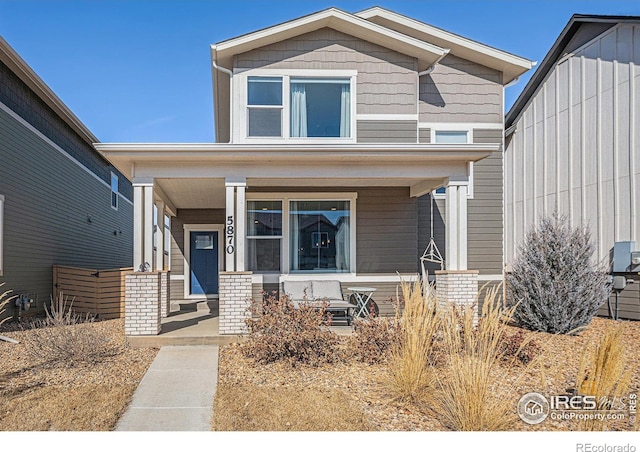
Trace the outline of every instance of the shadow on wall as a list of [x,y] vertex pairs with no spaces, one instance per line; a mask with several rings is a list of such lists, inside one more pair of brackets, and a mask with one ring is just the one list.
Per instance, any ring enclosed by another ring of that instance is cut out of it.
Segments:
[[421,86],[419,99],[423,102],[438,107],[445,107],[446,104],[434,80],[430,75],[426,75],[421,79],[420,84]]

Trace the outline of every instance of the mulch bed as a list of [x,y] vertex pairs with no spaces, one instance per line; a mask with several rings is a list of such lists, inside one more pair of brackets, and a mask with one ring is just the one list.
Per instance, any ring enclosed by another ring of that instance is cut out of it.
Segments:
[[[333,388],[342,390],[347,394],[352,404],[364,412],[374,431],[438,431],[445,430],[437,415],[428,406],[402,403],[391,396],[384,382],[387,373],[385,364],[370,365],[352,360],[315,367],[301,366],[292,367],[286,363],[257,364],[243,355],[238,344],[221,347],[219,374],[219,385],[252,385],[258,387],[294,387],[304,392],[305,388]],[[517,417],[515,409],[519,398],[528,392],[539,392],[547,396],[565,394],[567,389],[575,386],[576,373],[584,348],[601,337],[611,320],[596,317],[585,331],[575,336],[555,335],[537,333],[535,339],[542,351],[538,364],[529,369],[519,365],[508,365],[501,369],[500,385],[494,391],[513,399],[514,415],[512,430],[578,430],[580,425],[573,421],[554,421],[549,418],[539,425],[527,425]],[[640,322],[625,322],[625,344],[627,348],[627,364],[633,372],[630,392],[638,393],[640,388]],[[629,421],[621,421],[610,425],[612,430],[638,429],[638,420],[635,426],[629,426]]]

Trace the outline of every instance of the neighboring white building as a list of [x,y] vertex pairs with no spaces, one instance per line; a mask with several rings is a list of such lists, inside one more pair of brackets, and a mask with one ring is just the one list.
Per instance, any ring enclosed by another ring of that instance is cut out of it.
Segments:
[[[614,243],[620,241],[640,241],[640,67],[640,17],[574,15],[564,29],[507,115],[505,122],[506,131],[504,165],[505,229],[505,264],[509,268],[526,233],[544,215],[551,214],[555,209],[568,217],[572,226],[587,225],[597,246],[597,258],[610,263]],[[639,283],[624,291],[628,308],[640,313]]]

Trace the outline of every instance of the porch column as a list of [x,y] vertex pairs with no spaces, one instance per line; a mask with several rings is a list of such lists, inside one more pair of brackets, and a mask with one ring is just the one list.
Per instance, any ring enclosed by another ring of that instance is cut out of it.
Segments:
[[226,205],[225,228],[225,241],[223,246],[225,251],[226,260],[225,261],[225,267],[227,272],[235,272],[235,242],[234,238],[235,224],[235,217],[234,213],[235,209],[235,187],[232,185],[225,184],[226,192]]
[[138,270],[143,262],[143,223],[144,219],[143,212],[143,195],[144,187],[141,185],[134,184],[133,185],[134,196],[133,215],[134,241],[133,266],[135,271]]
[[165,206],[163,200],[156,201],[157,214],[156,225],[156,271],[164,271],[165,267],[164,262],[164,247],[165,241],[164,232],[165,234],[164,225]]
[[154,222],[153,218],[154,198],[154,192],[153,179],[149,180],[139,181],[134,180],[133,184],[134,194],[134,271],[139,271],[142,264],[149,263],[149,271],[153,270],[153,230]]
[[153,184],[144,186],[144,220],[143,243],[144,241],[143,250],[143,254],[144,264],[148,264],[150,270],[152,270],[153,260],[153,228],[154,224],[153,217],[154,197],[153,188]]
[[246,221],[245,200],[246,178],[225,178],[226,198],[225,237],[224,247],[226,256],[225,263],[225,272],[244,271],[244,254],[246,231],[245,233]]
[[446,270],[467,270],[467,181],[454,181],[450,180],[447,186],[446,193],[446,226],[445,230],[446,250]]

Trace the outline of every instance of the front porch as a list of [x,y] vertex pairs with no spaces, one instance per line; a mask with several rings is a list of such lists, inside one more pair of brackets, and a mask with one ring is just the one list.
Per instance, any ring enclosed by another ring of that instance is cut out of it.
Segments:
[[[376,289],[375,301],[383,306],[382,315],[394,313],[389,299],[395,297],[400,279],[413,279],[420,273],[419,258],[426,245],[420,241],[428,227],[420,201],[438,187],[446,187],[446,210],[437,214],[446,226],[438,238],[447,258],[447,271],[469,280],[475,273],[467,271],[467,196],[470,179],[469,162],[476,161],[493,152],[498,145],[450,144],[389,145],[309,146],[287,147],[230,145],[104,145],[102,151],[131,175],[134,187],[134,270],[127,292],[128,317],[133,318],[126,336],[156,336],[178,341],[222,341],[222,335],[234,337],[246,332],[245,322],[248,303],[265,292],[279,291],[284,280],[338,280],[346,299],[353,287],[367,286]],[[217,303],[218,317],[211,311],[177,315],[156,302],[162,293],[172,304],[201,301],[207,306]],[[452,297],[469,297],[457,282],[445,285]],[[161,282],[149,274],[169,272],[167,287],[155,286]]]
[[[169,315],[161,320],[160,333],[156,335],[127,335],[127,342],[130,346],[135,348],[171,346],[203,345],[222,345],[239,342],[243,340],[242,336],[220,335],[219,326],[219,307],[217,301],[201,301],[184,305],[174,305]],[[344,325],[333,325],[329,328],[338,335],[345,336],[353,333],[353,327]]]

